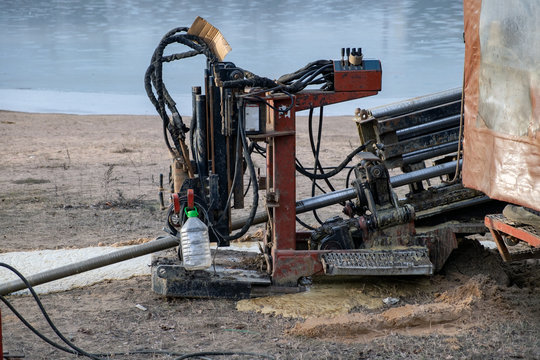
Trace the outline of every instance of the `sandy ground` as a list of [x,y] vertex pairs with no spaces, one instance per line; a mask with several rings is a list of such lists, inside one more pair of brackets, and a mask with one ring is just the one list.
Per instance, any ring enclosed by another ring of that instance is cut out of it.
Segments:
[[[95,352],[113,352],[140,349],[167,350],[181,353],[212,350],[257,352],[271,355],[278,359],[424,359],[428,358],[461,359],[540,358],[540,265],[534,261],[503,265],[497,253],[483,249],[476,241],[463,241],[441,273],[430,278],[371,278],[349,283],[315,285],[312,292],[299,296],[241,302],[221,300],[167,299],[152,293],[150,278],[145,276],[119,281],[110,281],[83,288],[41,296],[43,303],[60,330],[82,348]],[[38,249],[79,248],[155,237],[161,234],[165,217],[157,202],[157,181],[159,173],[167,174],[169,162],[158,118],[150,116],[86,116],[0,112],[0,252]],[[70,359],[76,357],[56,350],[36,337],[2,303],[3,349],[13,354],[25,354],[27,359]],[[357,137],[354,125],[349,118],[328,118],[324,130],[322,150],[323,164],[334,164],[357,146]],[[10,296],[9,300],[34,325],[49,336],[53,336],[31,298],[26,296]],[[298,120],[299,156],[306,166],[313,166],[309,153],[306,120]],[[299,198],[309,197],[312,185],[299,179]],[[167,355],[114,356],[114,358],[171,359]],[[339,206],[320,212],[323,219],[339,213]],[[394,305],[382,304],[383,297],[395,297],[400,300]],[[336,188],[343,188],[344,174],[335,182]],[[312,215],[302,215],[305,221],[313,223]],[[313,296],[322,288],[322,296]]]

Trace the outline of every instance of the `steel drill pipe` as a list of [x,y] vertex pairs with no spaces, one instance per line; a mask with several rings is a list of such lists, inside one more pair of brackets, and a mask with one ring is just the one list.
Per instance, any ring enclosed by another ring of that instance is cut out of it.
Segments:
[[[410,184],[416,182],[440,176],[450,174],[456,170],[457,161],[453,161],[438,165],[437,165],[407,173],[402,174],[394,176],[390,180],[392,187],[398,187]],[[459,160],[459,168],[461,169],[463,160]]]
[[[316,209],[331,205],[354,198],[356,195],[356,190],[352,188],[345,189],[327,193],[316,196],[296,202],[296,214],[304,213]],[[268,218],[266,211],[257,212],[257,213],[252,223],[253,225],[266,222]],[[232,221],[231,225],[233,230],[236,230],[240,228],[248,221],[248,217],[243,217]]]
[[[26,277],[32,286],[36,286],[45,283],[88,271],[144,255],[174,247],[179,244],[179,238],[169,235],[167,235],[146,243],[92,258],[76,263],[63,266]],[[17,279],[0,285],[0,295],[4,296],[13,292],[25,289],[26,285],[19,279]]]
[[454,115],[440,119],[435,120],[422,124],[414,126],[409,127],[401,130],[397,130],[396,134],[398,138],[398,141],[401,141],[419,136],[435,132],[435,131],[442,130],[454,127],[459,126],[460,122],[460,114],[456,114],[458,115]]
[[395,116],[420,110],[447,103],[453,102],[461,99],[461,88],[457,88],[424,96],[414,98],[392,104],[370,109],[371,114],[376,118],[381,118]]
[[445,144],[434,146],[430,148],[423,149],[408,153],[403,155],[403,163],[404,165],[416,163],[439,156],[444,155],[455,152],[457,152],[458,148],[458,140]]
[[[336,204],[340,202],[352,199],[356,197],[356,190],[353,188],[349,188],[323,194],[310,198],[296,202],[296,215],[324,207]],[[452,161],[444,164],[433,166],[428,168],[394,176],[390,178],[391,186],[397,187],[424,180],[435,177],[452,173],[456,168],[456,161]],[[268,219],[266,212],[258,212],[253,220],[253,224],[265,223]],[[248,218],[242,217],[232,222],[232,229],[235,230],[241,228]],[[460,169],[462,164],[462,160],[460,160]]]

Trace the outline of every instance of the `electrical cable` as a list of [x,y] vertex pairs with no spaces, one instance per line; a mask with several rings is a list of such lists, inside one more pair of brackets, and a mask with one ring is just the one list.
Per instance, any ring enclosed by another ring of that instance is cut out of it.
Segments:
[[291,99],[291,104],[287,107],[283,109],[277,108],[269,103],[262,97],[254,95],[248,94],[240,97],[242,97],[246,99],[246,100],[250,100],[252,102],[256,102],[263,103],[267,106],[274,110],[282,113],[286,113],[290,111],[295,105],[295,99],[293,95],[289,92],[285,91],[281,91]]
[[[310,144],[314,158],[314,174],[316,174],[320,166],[320,170],[321,174],[324,174],[324,171],[320,165],[319,159],[318,160],[320,145],[320,135],[322,132],[321,125],[322,116],[320,116],[318,131],[318,138],[317,145],[315,145],[313,137],[313,107],[310,107],[308,121],[308,129]],[[314,197],[315,193],[316,185],[323,193],[327,193],[317,184],[317,179],[311,179],[312,181],[311,196]],[[312,212],[315,219],[318,223],[322,225],[323,223],[322,218],[321,220],[315,208]],[[324,179],[328,185],[330,180]],[[320,111],[322,112],[323,107],[321,105]],[[305,228],[306,226],[299,221]]]
[[255,143],[254,150],[260,155],[264,158],[266,158],[266,148],[264,148],[259,145]]
[[50,345],[56,348],[65,352],[74,354],[78,354],[76,351],[65,347],[55,342],[44,335],[40,332],[27,321],[15,308],[4,296],[0,295],[0,299],[10,310],[25,326],[44,341]]
[[[229,210],[232,197],[234,192],[234,188],[236,185],[238,174],[240,173],[238,165],[239,161],[235,161],[234,173],[231,188],[229,192],[225,207],[222,211],[222,214],[218,220],[218,224],[219,223],[224,220],[225,214],[227,214]],[[241,143],[240,136],[241,132],[239,126],[240,128],[240,121],[238,121],[237,124],[238,125],[237,132],[236,145],[235,154],[239,154],[240,144]],[[247,153],[249,157],[249,146]]]
[[252,180],[250,176],[248,183],[246,187],[246,189],[243,195],[245,197],[249,191],[251,184]]
[[267,359],[275,359],[272,355],[246,352],[224,351],[212,351],[192,353],[188,354],[164,350],[137,350],[121,352],[101,353],[90,353],[83,350],[76,346],[68,340],[64,336],[51,320],[36,292],[26,278],[16,269],[8,264],[0,262],[0,267],[6,268],[14,273],[24,282],[50,327],[70,348],[65,347],[53,341],[43,334],[29,323],[4,296],[0,295],[0,299],[26,327],[48,344],[60,350],[74,355],[83,356],[96,360],[106,360],[114,356],[145,355],[157,355],[159,354],[171,356],[177,356],[177,359],[185,359],[197,357],[202,358],[207,355],[224,356],[231,356],[235,355],[242,356],[249,356]]
[[458,138],[458,144],[456,164],[456,168],[454,176],[452,180],[445,182],[448,183],[454,183],[458,179],[460,172],[460,165],[459,167],[460,161],[461,151],[463,131],[464,121],[464,104],[465,90],[464,86],[465,82],[465,74],[464,72],[463,77],[461,97],[460,118],[460,122]]
[[[337,167],[333,166],[324,166],[323,169],[326,170],[333,170]],[[316,168],[313,167],[310,167],[304,166],[304,170],[311,171],[312,171]],[[345,166],[344,169],[349,169],[352,167],[350,166]]]
[[[197,205],[201,209],[206,220],[206,223],[209,224],[211,223],[211,218],[203,205],[206,202],[201,197],[194,193],[194,205]],[[175,225],[171,222],[171,218],[173,214],[174,210],[173,204],[170,204],[167,214],[167,224],[171,234],[175,236],[179,235]],[[180,223],[184,223],[185,217],[184,211],[185,205],[183,204],[187,204],[187,195],[179,196],[179,201],[182,205],[180,212],[181,216]],[[195,200],[195,199],[199,199],[199,201]]]

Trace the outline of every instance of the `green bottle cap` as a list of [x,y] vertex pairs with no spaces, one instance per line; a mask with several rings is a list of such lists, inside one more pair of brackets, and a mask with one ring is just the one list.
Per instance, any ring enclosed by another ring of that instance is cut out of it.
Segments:
[[189,210],[186,207],[185,209],[185,214],[186,214],[188,218],[194,217],[198,217],[198,212],[196,208]]

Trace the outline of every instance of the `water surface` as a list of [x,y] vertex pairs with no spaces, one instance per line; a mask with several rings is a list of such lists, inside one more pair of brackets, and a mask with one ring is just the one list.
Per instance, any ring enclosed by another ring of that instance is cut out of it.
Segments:
[[[351,114],[357,106],[386,102],[461,86],[464,45],[462,39],[462,5],[460,1],[431,0],[390,0],[370,1],[360,0],[322,1],[278,0],[273,2],[232,0],[221,2],[206,0],[189,1],[105,0],[1,0],[0,9],[0,108],[31,111],[44,111],[106,113],[153,113],[152,109],[144,94],[143,77],[153,51],[163,34],[173,27],[190,25],[197,16],[202,16],[221,30],[233,49],[226,59],[260,75],[274,78],[297,69],[311,61],[319,59],[339,59],[341,47],[362,47],[366,57],[381,59],[383,68],[383,90],[376,98],[354,101],[328,113]],[[201,85],[204,59],[200,57],[167,65],[165,71],[167,85],[178,98],[183,113],[190,113],[189,93],[191,86]],[[180,46],[170,48],[169,52],[182,51]]]

